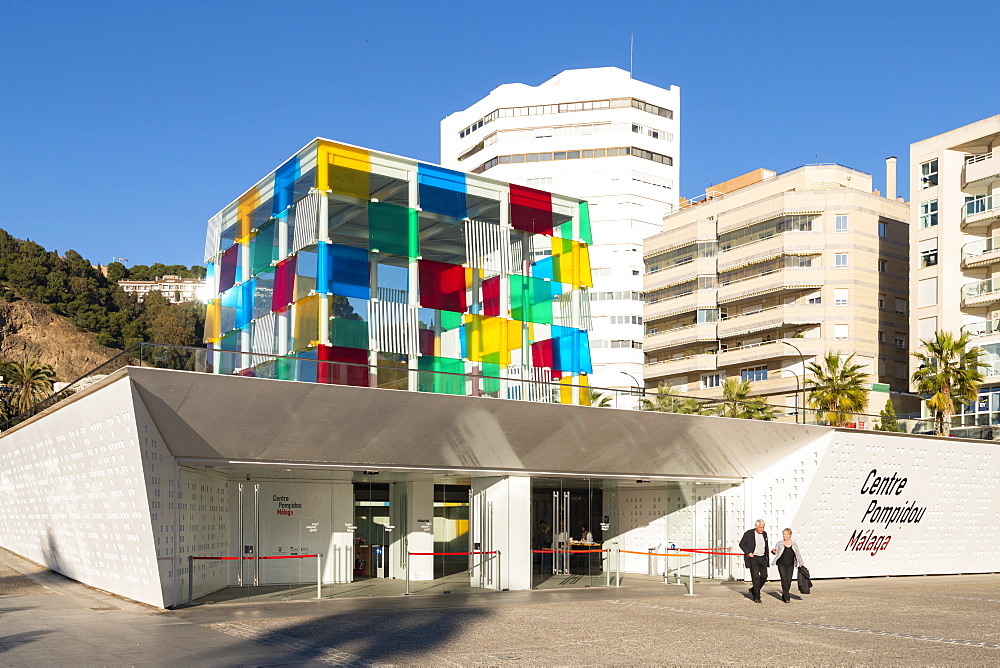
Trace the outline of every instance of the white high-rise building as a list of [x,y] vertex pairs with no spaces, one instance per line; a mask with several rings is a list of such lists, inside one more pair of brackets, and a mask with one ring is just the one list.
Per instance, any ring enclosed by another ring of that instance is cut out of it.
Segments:
[[643,385],[642,319],[643,239],[663,230],[663,216],[678,207],[680,90],[675,85],[665,89],[633,79],[627,71],[613,67],[566,70],[536,87],[519,83],[502,85],[474,104],[445,118],[441,123],[441,165],[588,200],[593,232],[591,259],[594,275],[591,309],[593,328],[590,336],[594,368],[591,386],[626,389]]

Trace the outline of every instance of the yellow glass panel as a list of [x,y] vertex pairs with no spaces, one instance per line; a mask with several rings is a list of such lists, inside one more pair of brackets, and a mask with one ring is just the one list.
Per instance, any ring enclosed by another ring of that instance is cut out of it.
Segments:
[[574,379],[572,376],[566,376],[559,379],[560,388],[559,391],[560,403],[567,404],[573,404],[573,398],[572,400]]
[[466,330],[468,358],[472,361],[504,365],[509,365],[511,358],[510,351],[522,347],[521,335],[523,323],[502,318],[474,315],[466,315],[464,319]]
[[254,211],[260,204],[260,195],[255,187],[240,197],[237,202],[237,229],[236,236],[239,240],[244,238],[252,231],[252,215]]
[[327,142],[319,142],[317,150],[317,188],[323,191],[327,190],[368,200],[370,196],[369,174],[371,171],[371,163],[369,155],[365,150]]
[[293,350],[303,350],[319,339],[319,318],[320,296],[314,295],[295,302],[294,307],[293,338]]
[[552,237],[551,241],[553,261],[553,280],[578,287],[582,286],[593,287],[593,282],[589,256],[589,249],[586,244],[571,240]]
[[220,300],[216,299],[208,302],[207,306],[204,330],[204,337],[206,341],[217,339],[220,335],[219,330],[220,326],[221,304]]
[[591,393],[589,390],[589,381],[587,375],[581,375],[576,384],[581,386],[579,401],[580,405],[587,406],[591,406]]

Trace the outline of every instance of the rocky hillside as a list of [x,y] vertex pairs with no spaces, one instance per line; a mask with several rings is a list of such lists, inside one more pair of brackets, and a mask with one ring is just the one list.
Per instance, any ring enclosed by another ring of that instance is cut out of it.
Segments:
[[37,358],[42,363],[51,365],[56,372],[58,381],[67,382],[76,379],[122,351],[101,346],[94,342],[94,334],[81,331],[66,318],[52,313],[45,305],[23,300],[9,302],[0,301],[0,360],[19,360],[28,356]]

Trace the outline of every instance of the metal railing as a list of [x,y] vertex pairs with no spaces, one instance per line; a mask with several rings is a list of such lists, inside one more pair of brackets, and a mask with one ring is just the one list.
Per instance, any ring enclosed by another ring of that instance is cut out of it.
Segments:
[[961,289],[961,295],[962,299],[968,299],[986,295],[993,293],[1000,292],[1000,280],[996,280],[991,278],[963,285]]
[[962,259],[963,261],[976,256],[985,254],[993,251],[1000,250],[1000,237],[989,237],[991,238],[977,240],[967,243],[962,246]]
[[964,165],[972,164],[987,160],[993,157],[997,152],[997,150],[993,150],[988,152],[980,154],[970,155],[965,156]]
[[[670,393],[667,400],[655,389],[593,387],[548,380],[543,376],[517,375],[523,371],[528,375],[541,369],[528,370],[512,367],[500,375],[423,370],[401,366],[373,365],[315,359],[316,352],[285,356],[139,342],[0,426],[0,431],[6,430],[53,406],[94,382],[93,377],[107,375],[126,366],[149,367],[203,373],[385,389],[552,403],[574,403],[579,405],[627,409],[633,406],[638,396],[641,410],[718,415],[723,407],[743,404],[759,406],[760,397],[750,397],[745,402]],[[799,421],[814,425],[831,425],[830,414],[821,410],[791,406],[773,405],[776,421],[790,422]],[[874,430],[881,416],[865,413],[844,413],[838,421],[839,426]],[[934,433],[933,419],[898,419],[900,430],[906,433]],[[991,375],[1000,375],[1000,361],[984,365]],[[682,408],[669,410],[675,404]]]
[[992,211],[996,209],[1000,209],[1000,206],[994,206],[994,195],[988,195],[971,200],[962,205],[962,213],[961,218],[963,222],[970,216],[976,215]]

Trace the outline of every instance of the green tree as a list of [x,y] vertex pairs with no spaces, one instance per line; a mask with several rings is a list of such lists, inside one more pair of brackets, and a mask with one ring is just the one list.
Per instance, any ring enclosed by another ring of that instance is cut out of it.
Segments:
[[20,361],[8,362],[3,365],[3,375],[7,386],[11,389],[9,401],[16,413],[24,412],[47,396],[52,393],[53,383],[56,379],[54,371],[50,365],[40,363],[37,359],[28,357]]
[[587,388],[582,391],[585,396],[584,401],[592,407],[612,407],[612,398],[606,394],[591,388]]
[[686,414],[701,414],[702,404],[698,399],[679,396],[673,387],[666,387],[661,381],[651,399],[644,397],[639,400],[640,410],[647,411]]
[[751,381],[731,377],[725,379],[722,386],[723,396],[723,401],[713,407],[714,414],[724,417],[761,420],[769,421],[775,419],[774,408],[758,397],[751,396]]
[[904,431],[900,428],[891,398],[886,401],[885,407],[880,412],[880,419],[879,423],[874,430],[890,432],[899,432]]
[[853,414],[862,413],[867,409],[868,393],[867,387],[868,377],[864,370],[864,365],[853,363],[854,353],[844,358],[839,351],[826,353],[821,363],[812,362],[807,367],[807,371],[813,375],[808,401],[810,406],[823,412],[822,418],[823,422],[837,426],[844,426],[850,422]]
[[921,341],[927,352],[912,352],[920,363],[912,378],[919,394],[925,395],[928,408],[935,413],[935,434],[946,435],[950,432],[951,417],[956,411],[956,405],[960,406],[975,401],[984,375],[980,372],[982,349],[975,346],[969,347],[969,332],[964,332],[957,340],[951,332],[937,331],[933,339]]

